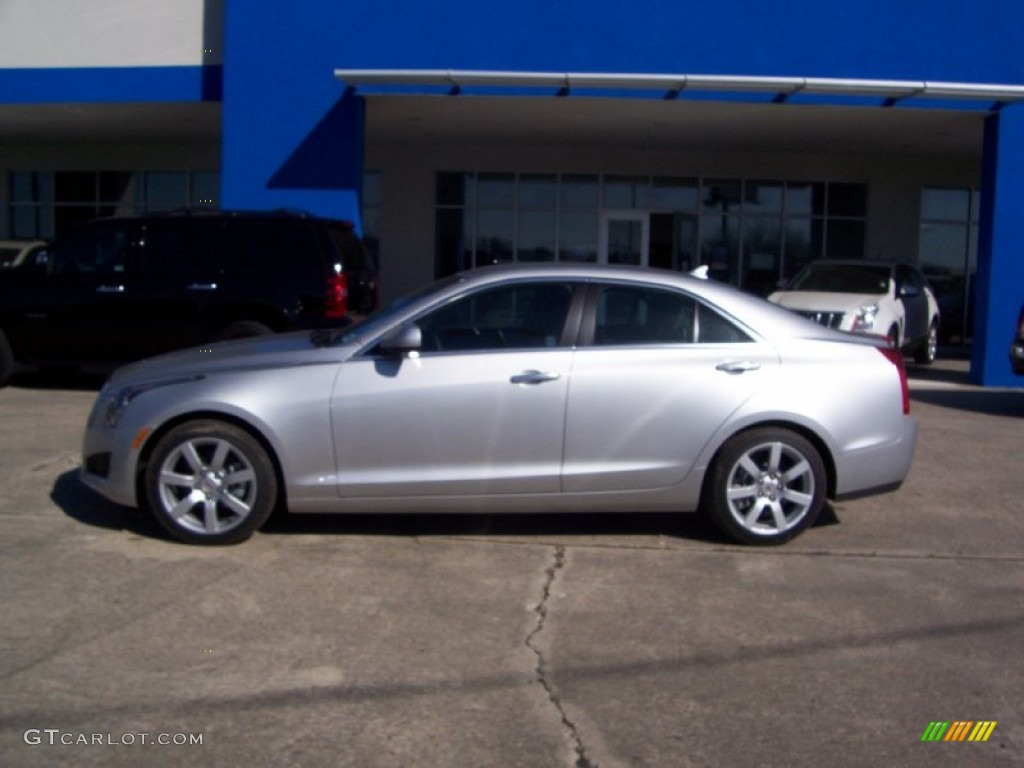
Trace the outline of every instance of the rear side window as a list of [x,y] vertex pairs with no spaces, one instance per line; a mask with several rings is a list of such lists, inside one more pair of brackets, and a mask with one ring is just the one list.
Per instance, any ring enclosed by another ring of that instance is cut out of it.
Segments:
[[598,286],[594,330],[594,345],[601,346],[709,343],[734,343],[750,341],[749,337],[726,318],[687,295],[672,291],[634,286],[606,286]]
[[345,272],[375,272],[376,269],[369,254],[355,233],[351,228],[338,225],[330,225],[327,230],[337,261]]
[[246,219],[227,221],[226,228],[228,236],[231,265],[234,269],[246,271],[272,271],[277,272],[315,269],[322,272],[327,267],[322,261],[319,245],[312,225],[306,220]]

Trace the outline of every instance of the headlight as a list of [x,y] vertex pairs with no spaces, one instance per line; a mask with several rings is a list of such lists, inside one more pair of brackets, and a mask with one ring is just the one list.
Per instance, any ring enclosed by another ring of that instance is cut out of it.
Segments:
[[105,398],[106,403],[105,407],[99,405],[103,426],[115,429],[131,401],[140,395],[151,390],[167,386],[194,381],[204,378],[200,375],[190,376],[126,386],[108,393]]
[[878,303],[862,306],[856,310],[852,330],[855,331],[868,331],[873,330],[879,308]]

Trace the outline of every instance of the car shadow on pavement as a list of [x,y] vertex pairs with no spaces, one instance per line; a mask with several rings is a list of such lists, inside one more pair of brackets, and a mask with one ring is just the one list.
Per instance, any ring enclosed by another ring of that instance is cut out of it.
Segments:
[[53,369],[37,369],[24,366],[19,366],[9,382],[9,386],[27,389],[50,390],[99,391],[109,374],[107,370],[81,370],[57,368]]
[[927,389],[912,389],[910,393],[911,400],[918,403],[994,416],[1024,418],[1024,388],[1018,391],[975,388]]
[[[577,538],[612,536],[665,537],[714,544],[732,544],[700,513],[635,513],[467,514],[292,514],[278,510],[261,529],[263,535],[330,535],[417,537],[520,537],[570,536]],[[142,537],[166,540],[171,539],[147,513],[116,504],[98,495],[81,483],[77,469],[62,473],[56,480],[50,495],[52,501],[69,517],[88,526],[115,531],[123,531]],[[827,504],[814,527],[839,524],[832,506]]]
[[143,537],[170,540],[170,538],[149,515],[134,509],[122,506],[106,499],[91,490],[80,481],[77,468],[59,475],[56,479],[50,494],[51,500],[69,517],[79,522],[93,527],[116,531],[124,531]]

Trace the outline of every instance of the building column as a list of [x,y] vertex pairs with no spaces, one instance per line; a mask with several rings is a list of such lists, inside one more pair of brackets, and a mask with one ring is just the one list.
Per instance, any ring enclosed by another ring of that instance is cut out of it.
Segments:
[[973,342],[970,375],[972,382],[985,386],[1024,386],[1024,377],[1015,376],[1011,371],[1008,353],[1016,321],[1024,299],[1024,165],[1024,105],[1011,105],[988,117],[985,125],[978,261],[974,300]]

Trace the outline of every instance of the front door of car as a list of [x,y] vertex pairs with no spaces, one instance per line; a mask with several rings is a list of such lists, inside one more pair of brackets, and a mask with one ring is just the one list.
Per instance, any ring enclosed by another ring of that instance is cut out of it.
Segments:
[[686,476],[709,439],[750,396],[768,381],[779,365],[776,353],[766,345],[758,342],[726,318],[682,292],[639,286],[598,285],[594,287],[583,328],[583,342],[577,351],[568,396],[563,490],[569,493],[662,488],[680,483]]
[[406,497],[536,493],[558,493],[562,460],[565,404],[573,353],[567,342],[566,322],[575,289],[570,283],[546,281],[483,289],[428,312],[415,321],[422,335],[422,349],[409,356],[386,354],[378,345],[341,366],[331,404],[339,493],[346,497]]
[[134,287],[137,265],[137,230],[130,221],[111,220],[83,227],[51,249],[48,272],[26,286],[26,295],[20,300],[24,340],[22,355],[37,361],[55,363],[89,361],[122,360],[134,326],[126,314],[126,303]]

